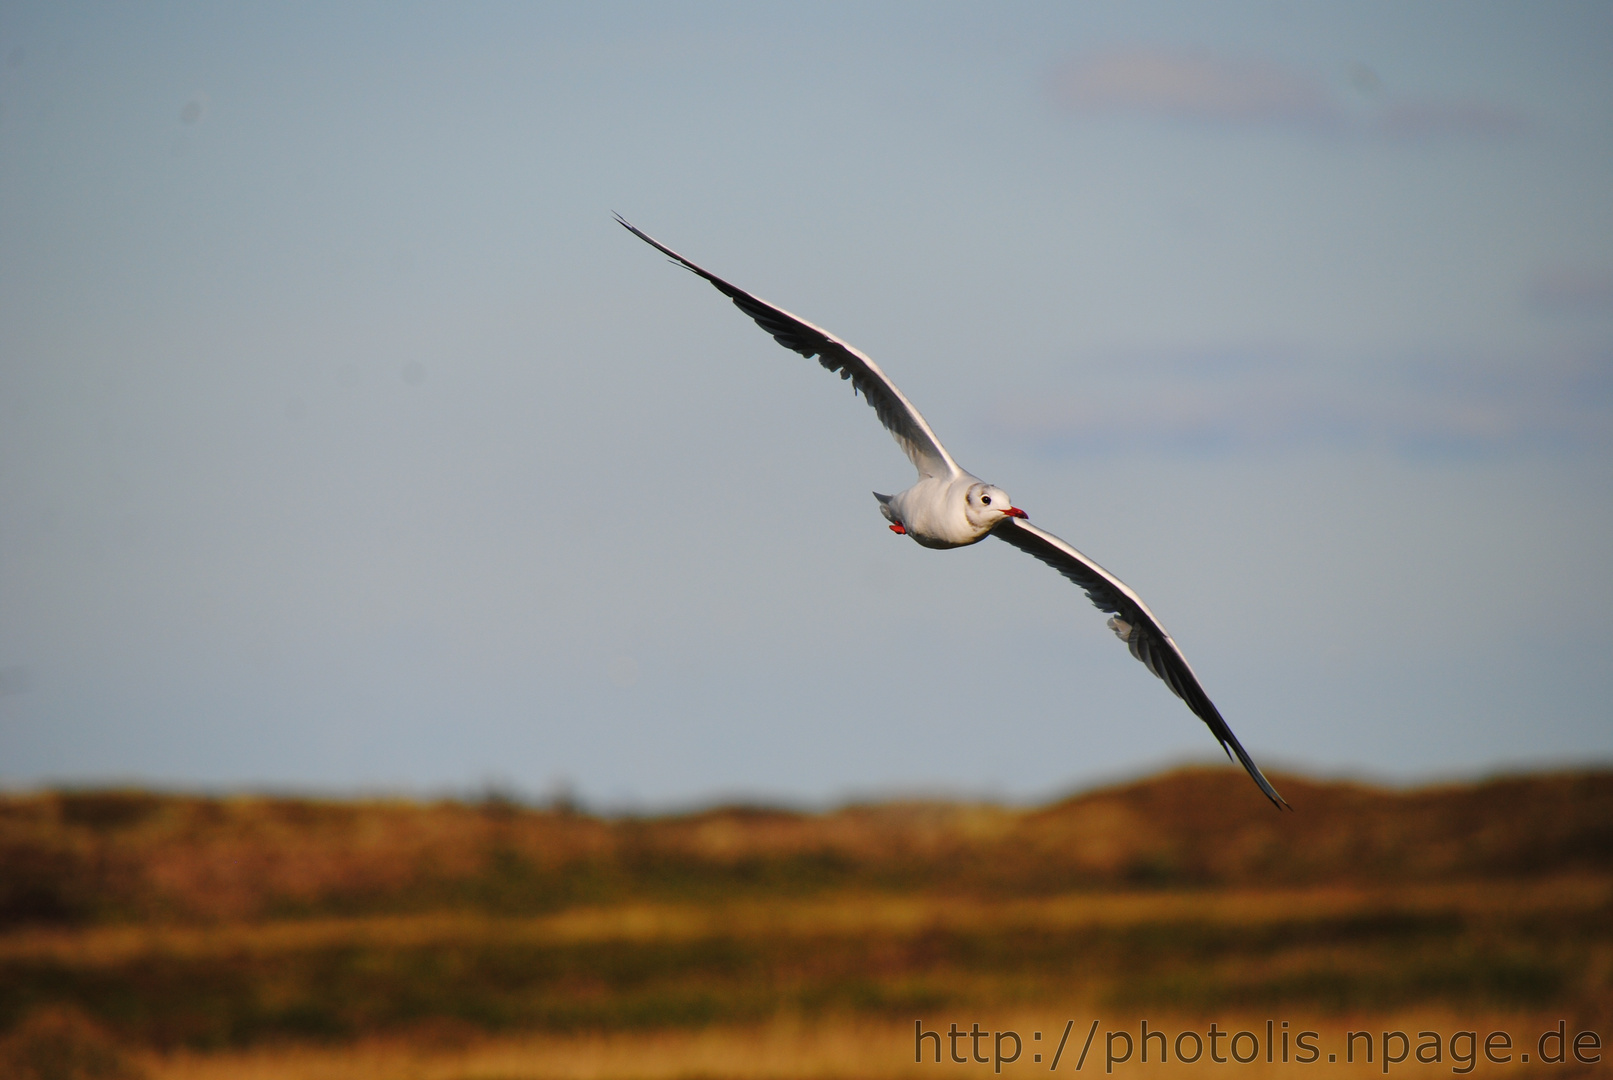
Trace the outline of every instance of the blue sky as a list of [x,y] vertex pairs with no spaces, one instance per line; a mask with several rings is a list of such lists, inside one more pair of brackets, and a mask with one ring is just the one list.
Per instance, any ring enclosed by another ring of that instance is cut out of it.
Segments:
[[1217,752],[1206,730],[1116,642],[1078,591],[1002,543],[936,553],[891,536],[868,493],[910,483],[908,463],[846,386],[772,343],[717,294],[620,230],[613,210],[729,279],[834,331],[880,360],[964,464],[1131,584],[1166,622],[1242,741],[1264,765],[1403,782],[1613,759],[1613,108],[1613,9],[1605,5],[726,5],[10,5],[0,10],[0,784],[110,783],[348,791],[571,788],[594,805],[661,807],[736,796],[808,802],[928,791],[1029,799]]

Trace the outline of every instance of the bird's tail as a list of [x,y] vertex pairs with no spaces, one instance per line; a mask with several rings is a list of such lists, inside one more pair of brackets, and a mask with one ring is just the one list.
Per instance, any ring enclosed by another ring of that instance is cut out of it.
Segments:
[[873,492],[874,497],[879,501],[882,515],[890,522],[896,523],[897,519],[890,507],[892,501],[894,496]]

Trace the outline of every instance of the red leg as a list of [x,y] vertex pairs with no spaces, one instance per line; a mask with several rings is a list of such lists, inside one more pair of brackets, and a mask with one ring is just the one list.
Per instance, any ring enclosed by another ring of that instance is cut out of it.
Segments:
[[906,534],[905,527],[900,523],[892,523],[889,527],[892,532],[902,535]]

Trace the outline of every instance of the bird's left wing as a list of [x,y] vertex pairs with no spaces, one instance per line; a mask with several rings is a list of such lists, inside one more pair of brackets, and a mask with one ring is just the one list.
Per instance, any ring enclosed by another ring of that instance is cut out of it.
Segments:
[[1208,727],[1231,758],[1234,754],[1261,790],[1279,808],[1288,806],[1249,756],[1200,685],[1183,654],[1155,616],[1129,587],[1063,540],[1019,518],[1006,518],[994,529],[994,535],[1052,567],[1081,588],[1098,608],[1114,616],[1108,623],[1136,657],[1161,679]]
[[711,283],[782,345],[807,357],[816,356],[823,367],[851,381],[855,391],[860,391],[922,476],[950,479],[962,473],[924,419],[870,357],[818,327],[715,276],[659,242],[617,215],[616,220],[625,228],[678,263]]

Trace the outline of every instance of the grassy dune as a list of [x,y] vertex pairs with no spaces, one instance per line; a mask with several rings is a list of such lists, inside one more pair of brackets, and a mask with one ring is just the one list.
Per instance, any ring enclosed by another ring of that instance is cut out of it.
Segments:
[[607,819],[492,800],[478,804],[191,798],[131,792],[48,793],[0,799],[0,1024],[14,1049],[49,1021],[88,1033],[164,1075],[883,1075],[912,1069],[912,1022],[1057,1027],[1074,1016],[1175,1017],[1177,1024],[1298,1017],[1331,1030],[1356,1018],[1442,1017],[1445,1024],[1573,1022],[1613,1044],[1613,773],[1551,774],[1408,792],[1281,778],[1297,813],[1276,814],[1233,771],[1188,770],[1026,811],[955,804],[862,805],[820,815],[740,808],[651,819]]

